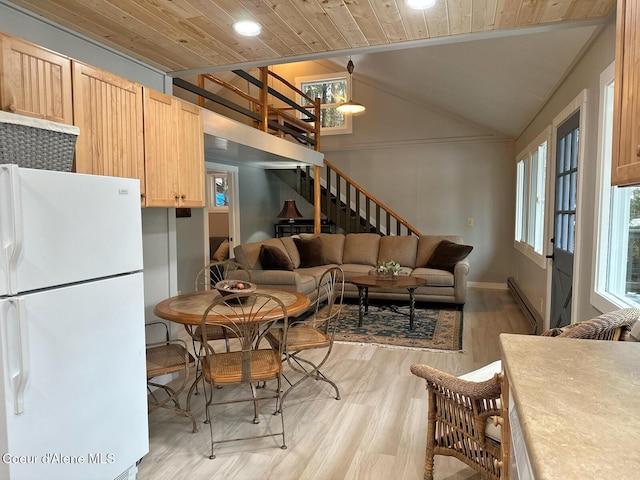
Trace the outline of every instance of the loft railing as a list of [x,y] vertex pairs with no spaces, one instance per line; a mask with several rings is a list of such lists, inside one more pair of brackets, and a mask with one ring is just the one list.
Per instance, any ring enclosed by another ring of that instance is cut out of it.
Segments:
[[[175,77],[172,84],[197,95],[199,105],[204,108],[206,99],[233,111],[247,118],[252,125],[267,133],[272,133],[284,138],[288,135],[298,142],[319,152],[320,142],[320,99],[310,97],[285,79],[271,71],[266,67],[259,67],[260,79],[243,70],[233,70],[234,74],[246,81],[246,91],[228,82],[209,74],[198,75],[198,86]],[[207,89],[210,83],[223,87],[229,95],[223,96]],[[270,78],[281,87],[276,89],[269,85]],[[288,97],[301,98],[306,103],[300,104]],[[286,91],[289,95],[284,94],[279,90]]]
[[[347,233],[375,232],[385,235],[413,235],[420,236],[420,232],[386,205],[381,202],[332,164],[325,160],[325,177],[321,179],[320,206],[323,214],[340,229]],[[298,193],[313,204],[315,182],[310,167],[303,168],[298,167],[296,180]]]

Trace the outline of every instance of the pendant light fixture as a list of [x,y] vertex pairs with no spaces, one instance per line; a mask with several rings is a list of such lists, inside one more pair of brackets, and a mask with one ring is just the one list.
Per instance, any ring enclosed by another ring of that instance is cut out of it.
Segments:
[[[338,111],[344,114],[356,114],[365,111],[365,106],[360,103],[354,101],[350,99],[348,101],[340,104],[337,108]],[[351,81],[352,79],[352,74],[354,70],[354,65],[350,56],[347,66],[347,70],[350,76]],[[349,83],[352,85],[352,82]]]

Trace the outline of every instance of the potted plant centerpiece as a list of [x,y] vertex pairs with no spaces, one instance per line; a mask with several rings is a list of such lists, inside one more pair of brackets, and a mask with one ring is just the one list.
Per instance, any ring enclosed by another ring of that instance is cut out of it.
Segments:
[[379,279],[386,280],[394,280],[400,272],[401,266],[396,262],[392,260],[385,262],[379,262],[376,267],[376,275]]

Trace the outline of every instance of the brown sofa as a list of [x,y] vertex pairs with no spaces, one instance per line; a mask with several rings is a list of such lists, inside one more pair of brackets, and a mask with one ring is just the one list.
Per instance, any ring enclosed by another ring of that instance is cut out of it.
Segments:
[[[314,300],[317,282],[322,274],[329,266],[338,265],[344,270],[346,282],[356,276],[369,274],[379,262],[392,260],[403,266],[400,274],[416,276],[427,279],[427,284],[415,290],[416,300],[420,301],[452,303],[461,306],[466,302],[467,282],[469,264],[467,259],[461,260],[451,267],[450,271],[426,267],[438,245],[445,239],[458,245],[463,243],[461,236],[443,235],[401,236],[381,236],[371,233],[333,234],[303,234],[299,236],[276,238],[236,246],[234,250],[235,260],[251,271],[252,281],[260,286],[293,290],[307,294]],[[311,240],[319,236],[315,242],[321,246],[322,264],[309,267],[304,267],[295,239]],[[283,260],[289,260],[285,269],[264,269],[260,258],[262,245],[276,248],[284,255]],[[376,288],[369,291],[370,298],[407,300],[406,290]],[[354,298],[358,296],[357,289],[352,283],[345,283],[345,296]]]

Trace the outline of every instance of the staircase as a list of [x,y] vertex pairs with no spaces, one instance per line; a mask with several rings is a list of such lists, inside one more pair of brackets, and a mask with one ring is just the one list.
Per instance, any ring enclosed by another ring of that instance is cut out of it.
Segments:
[[[420,232],[385,205],[367,192],[355,182],[334,166],[325,160],[325,177],[321,179],[320,209],[330,222],[336,226],[336,230],[345,233],[360,233],[364,232],[377,233],[383,235],[414,235],[419,236]],[[295,175],[293,188],[312,205],[314,201],[314,181],[311,167],[298,167]]]

